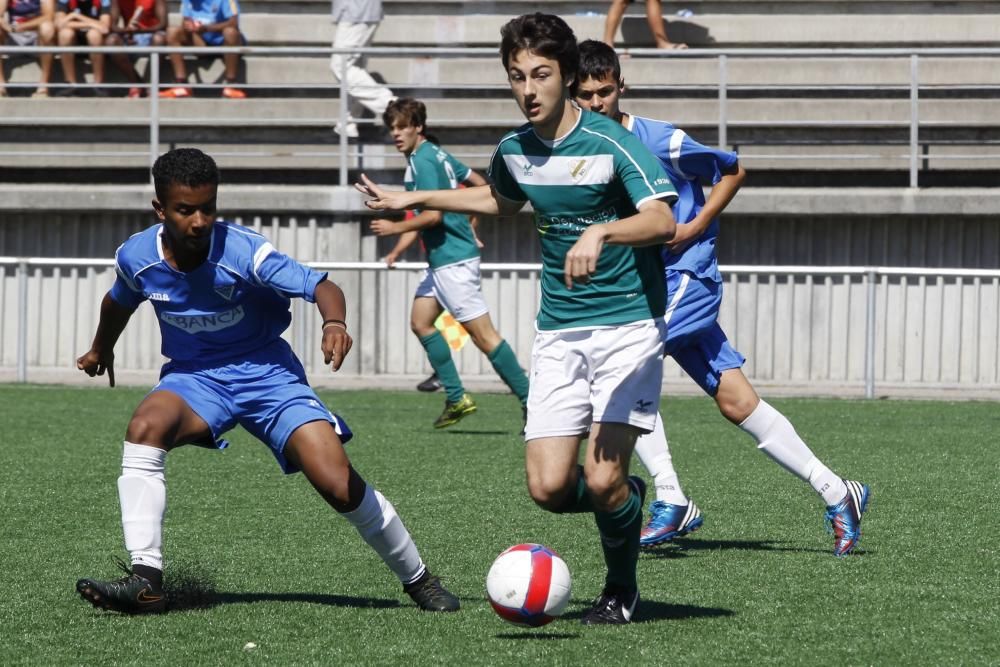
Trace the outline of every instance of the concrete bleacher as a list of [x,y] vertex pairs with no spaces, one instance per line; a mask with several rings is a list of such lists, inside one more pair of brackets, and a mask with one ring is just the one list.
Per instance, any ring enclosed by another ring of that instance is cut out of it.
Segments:
[[[665,11],[670,38],[691,44],[691,52],[660,57],[633,53],[622,63],[630,90],[627,107],[636,114],[671,119],[707,143],[719,141],[718,58],[699,56],[699,49],[1000,47],[1000,14],[994,2],[955,0],[943,11],[939,2],[906,0],[766,0],[694,0],[675,4],[693,9],[695,15],[681,19]],[[908,57],[802,58],[757,55],[727,59],[727,145],[740,149],[760,169],[782,172],[857,170],[859,162],[835,157],[864,154],[863,168],[891,174],[905,169],[910,117]],[[195,100],[162,100],[159,105],[162,145],[197,143],[218,148],[223,166],[246,171],[246,179],[267,181],[274,169],[299,182],[329,182],[336,167],[337,137],[330,131],[340,103],[325,55],[277,56],[247,55],[244,68],[252,99],[244,101],[219,100],[217,88],[199,89]],[[374,47],[487,47],[484,55],[435,58],[388,54],[370,57],[368,69],[387,81],[397,94],[418,96],[427,102],[431,126],[445,144],[467,154],[470,165],[482,167],[492,145],[505,129],[523,122],[509,95],[495,51],[500,27],[513,14],[539,8],[526,0],[483,2],[392,0],[376,34]],[[74,178],[127,171],[141,180],[147,164],[149,101],[106,98],[27,99],[32,88],[11,88],[0,115],[0,181],[20,173],[29,181],[51,173]],[[988,180],[1000,163],[988,156],[1000,153],[1000,57],[926,57],[920,60],[920,115],[925,169],[969,173]],[[333,33],[328,2],[244,1],[243,29],[254,46],[328,47]],[[601,36],[605,3],[557,1],[544,8],[564,15],[582,40]],[[396,169],[400,163],[375,124],[365,125],[351,167]],[[649,45],[642,8],[632,5],[621,28],[619,43],[632,49]],[[200,81],[212,85],[222,77],[218,59],[190,58]],[[37,64],[20,60],[8,80],[27,86],[38,80]]]

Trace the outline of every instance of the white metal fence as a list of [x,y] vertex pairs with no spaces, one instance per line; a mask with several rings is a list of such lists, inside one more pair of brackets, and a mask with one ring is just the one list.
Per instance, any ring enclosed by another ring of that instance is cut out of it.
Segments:
[[[749,358],[745,370],[751,379],[818,387],[863,387],[865,395],[873,398],[880,383],[919,388],[942,387],[1000,391],[1000,271],[864,267],[724,266],[725,294],[720,321],[737,348]],[[75,358],[89,347],[97,322],[99,302],[115,278],[111,260],[0,257],[0,367],[15,369],[18,381],[29,381],[33,371],[74,368]],[[310,266],[327,271],[346,293],[355,347],[342,372],[363,377],[426,373],[424,352],[408,328],[409,304],[423,264],[403,264],[392,270],[377,262],[312,262]],[[483,287],[494,321],[524,364],[528,363],[538,299],[539,266],[532,264],[483,264]],[[117,346],[116,368],[155,371],[163,361],[159,353],[159,334],[152,307],[141,307]],[[312,305],[298,300],[293,307],[293,325],[286,334],[309,372],[322,372],[318,315]],[[493,377],[488,361],[470,344],[455,357],[465,377]],[[682,372],[670,364],[666,380],[680,380]]]

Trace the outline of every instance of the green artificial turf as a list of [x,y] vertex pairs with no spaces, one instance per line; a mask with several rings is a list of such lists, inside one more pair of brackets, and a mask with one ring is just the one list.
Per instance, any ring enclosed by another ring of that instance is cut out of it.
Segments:
[[[95,610],[77,597],[73,585],[78,577],[116,578],[113,556],[123,556],[116,486],[124,428],[143,390],[94,386],[83,388],[0,385],[0,664],[527,664],[980,664],[1000,662],[1000,528],[1000,404],[986,403],[820,400],[774,400],[821,459],[842,475],[871,484],[874,498],[856,555],[837,560],[823,525],[823,505],[810,489],[757,452],[750,438],[724,420],[706,398],[666,398],[662,406],[683,488],[705,512],[705,527],[686,539],[642,555],[639,567],[642,600],[635,623],[627,627],[584,628],[578,619],[602,585],[603,567],[592,517],[548,514],[534,506],[525,490],[519,407],[511,396],[479,395],[480,411],[443,433],[431,428],[444,396],[397,392],[328,392],[321,395],[358,433],[348,450],[356,469],[394,503],[430,567],[463,602],[459,614],[420,613],[356,531],[327,507],[300,475],[283,477],[266,447],[241,430],[230,433],[231,449],[222,452],[186,447],[170,455],[167,470],[168,508],[164,540],[173,610],[164,616],[129,618]],[[518,542],[542,542],[558,551],[572,571],[574,591],[566,616],[539,630],[522,629],[501,622],[484,599],[484,577],[495,555]]]

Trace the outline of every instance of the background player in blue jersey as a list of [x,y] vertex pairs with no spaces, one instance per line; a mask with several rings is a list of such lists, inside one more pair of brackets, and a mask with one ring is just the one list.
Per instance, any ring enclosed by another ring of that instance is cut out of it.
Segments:
[[342,445],[353,436],[345,423],[325,407],[307,383],[303,367],[280,335],[290,323],[290,297],[315,302],[323,319],[322,349],[325,361],[337,371],[353,344],[345,322],[345,298],[340,288],[321,274],[276,251],[262,235],[235,224],[216,220],[216,197],[219,175],[215,162],[200,150],[176,149],[161,156],[153,166],[156,197],[152,205],[161,223],[131,237],[116,252],[117,280],[102,302],[99,325],[91,349],[77,360],[77,367],[91,376],[107,373],[114,387],[114,346],[136,308],[147,299],[153,303],[162,336],[162,354],[171,360],[162,368],[160,381],[134,411],[127,428],[118,487],[126,549],[130,552],[131,566],[120,580],[80,579],[76,590],[96,607],[127,613],[163,612],[168,605],[163,590],[162,524],[166,507],[165,462],[168,451],[186,444],[225,448],[224,433],[238,424],[269,446],[285,473],[300,471],[327,502],[350,522],[390,568],[422,610],[457,611],[459,603],[426,568],[408,532],[389,501],[361,478],[351,465]]
[[[501,58],[513,95],[528,123],[504,135],[490,163],[491,185],[457,190],[386,192],[363,176],[357,188],[374,199],[366,203],[375,210],[416,208],[511,216],[531,201],[542,253],[541,300],[536,326],[525,433],[527,485],[532,498],[540,507],[555,513],[594,513],[607,568],[604,588],[582,620],[584,624],[629,624],[639,599],[636,571],[644,489],[639,478],[628,478],[628,467],[636,437],[654,427],[661,383],[663,343],[662,320],[666,297],[659,246],[673,236],[675,226],[669,206],[677,194],[655,158],[633,135],[609,119],[581,110],[570,98],[578,66],[577,40],[568,25],[557,16],[536,13],[512,19],[501,30]],[[579,467],[581,439],[585,444],[584,465]]]
[[[437,376],[443,384],[447,396],[444,410],[434,423],[435,428],[449,427],[477,409],[475,403],[465,391],[447,342],[434,324],[445,308],[464,326],[476,347],[487,356],[497,373],[518,399],[523,409],[528,396],[528,379],[511,348],[494,327],[481,288],[479,246],[468,216],[457,213],[426,210],[398,223],[383,218],[371,221],[371,229],[380,236],[405,235],[386,260],[390,263],[412,241],[405,234],[418,231],[427,254],[429,266],[416,290],[411,311],[411,329],[420,341]],[[473,186],[487,185],[484,178],[425,137],[426,109],[424,103],[411,98],[399,98],[389,103],[382,117],[398,149],[408,159],[404,180],[406,190],[456,188],[463,182]]]
[[[825,502],[835,538],[834,554],[843,556],[852,550],[860,537],[860,520],[871,495],[867,485],[842,479],[819,460],[798,435],[787,418],[759,397],[741,369],[745,358],[731,346],[717,321],[722,297],[722,284],[714,244],[720,228],[717,218],[739,189],[746,175],[735,154],[703,146],[669,123],[630,115],[619,110],[619,99],[625,88],[616,51],[604,43],[590,40],[580,44],[580,81],[575,98],[581,106],[615,119],[637,136],[658,158],[679,193],[673,211],[679,224],[674,239],[663,248],[668,294],[666,352],[714,399],[723,415],[755,439],[759,449],[787,470],[810,484]],[[651,507],[651,519],[643,531],[642,546],[652,546],[696,530],[704,521],[695,503],[685,497],[673,467],[662,422],[659,418],[654,432],[639,439],[634,450],[655,480],[657,496]],[[713,185],[706,202],[701,183]]]

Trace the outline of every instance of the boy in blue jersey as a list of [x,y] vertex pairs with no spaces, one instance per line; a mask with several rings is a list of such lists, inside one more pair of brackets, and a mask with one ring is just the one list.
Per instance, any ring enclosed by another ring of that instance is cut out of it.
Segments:
[[[759,449],[787,470],[811,485],[824,501],[835,538],[834,553],[839,556],[849,553],[860,539],[860,522],[871,494],[867,485],[841,478],[820,461],[798,435],[787,418],[759,397],[741,370],[745,358],[731,346],[717,321],[722,294],[722,280],[718,270],[715,243],[719,230],[718,217],[737,192],[746,175],[735,153],[712,149],[697,142],[671,124],[623,113],[619,108],[619,96],[625,91],[618,58],[611,46],[590,39],[580,44],[580,83],[575,97],[581,106],[614,119],[635,134],[658,158],[680,195],[673,207],[678,226],[675,236],[663,249],[668,294],[666,351],[705,392],[714,398],[722,415],[753,437]],[[642,535],[642,546],[652,546],[686,534],[702,526],[703,518],[696,505],[684,495],[671,460],[662,421],[658,417],[655,432],[640,438],[634,450],[655,480],[657,496],[650,509],[652,516]],[[711,183],[712,189],[706,202],[701,183]]]
[[162,523],[166,507],[165,460],[168,452],[185,444],[224,448],[223,434],[238,424],[269,446],[285,474],[300,471],[330,505],[353,525],[393,572],[422,610],[455,611],[460,603],[429,572],[391,503],[363,480],[350,464],[343,446],[353,435],[345,423],[324,406],[307,383],[303,367],[280,335],[290,323],[290,297],[315,302],[323,319],[322,349],[325,361],[338,371],[353,343],[344,320],[346,309],[343,291],[321,274],[276,251],[266,239],[248,228],[215,219],[219,174],[214,161],[198,149],[185,148],[163,154],[152,167],[157,199],[152,204],[161,223],[129,238],[116,252],[116,281],[102,303],[99,324],[91,349],[77,360],[77,367],[91,376],[107,374],[114,387],[114,346],[137,306],[150,299],[160,324],[163,355],[168,358],[157,384],[135,410],[128,425],[118,486],[125,545],[132,559],[124,577],[110,581],[82,579],[76,583],[79,594],[96,607],[129,614],[165,612],[168,604],[163,589]]
[[[240,8],[237,0],[182,0],[181,5],[182,22],[180,26],[169,26],[166,37],[168,46],[220,46],[233,47],[245,45],[246,41],[239,27]],[[159,97],[178,99],[192,97],[192,91],[187,85],[188,74],[183,54],[179,51],[169,54],[176,86],[159,91]],[[227,53],[223,55],[224,69],[224,85],[221,92],[222,97],[232,99],[246,99],[246,92],[237,86],[237,80],[241,55],[237,53]]]
[[[375,210],[419,208],[492,215],[513,215],[530,200],[542,250],[541,301],[536,327],[525,432],[527,485],[534,502],[554,513],[594,513],[607,568],[604,588],[582,620],[584,624],[629,624],[639,599],[636,574],[644,488],[640,479],[628,475],[629,463],[637,435],[653,430],[662,377],[663,317],[666,297],[659,246],[673,238],[675,224],[669,207],[677,195],[658,162],[632,134],[610,119],[581,110],[571,99],[578,64],[577,39],[560,17],[537,13],[512,19],[501,29],[501,57],[514,98],[529,123],[505,135],[494,154],[490,170],[491,185],[455,190],[386,192],[363,176],[357,188],[374,199],[366,203]],[[586,441],[583,467],[579,466],[581,438]]]
[[[372,220],[371,229],[379,236],[403,235],[387,257],[389,265],[413,241],[411,233],[418,231],[427,254],[429,266],[417,288],[411,310],[411,329],[418,338],[446,392],[446,403],[443,413],[434,423],[435,428],[449,427],[477,409],[473,400],[465,391],[452,358],[449,345],[435,326],[435,322],[445,308],[463,325],[476,347],[486,355],[500,377],[516,396],[524,409],[528,393],[528,380],[512,349],[493,326],[481,288],[479,247],[468,216],[456,213],[426,210],[398,223],[384,219]],[[425,137],[426,109],[424,103],[411,98],[399,98],[390,102],[382,117],[392,136],[397,149],[407,157],[407,167],[404,179],[406,190],[433,190],[458,187],[460,182],[479,187],[487,184],[485,179]]]

